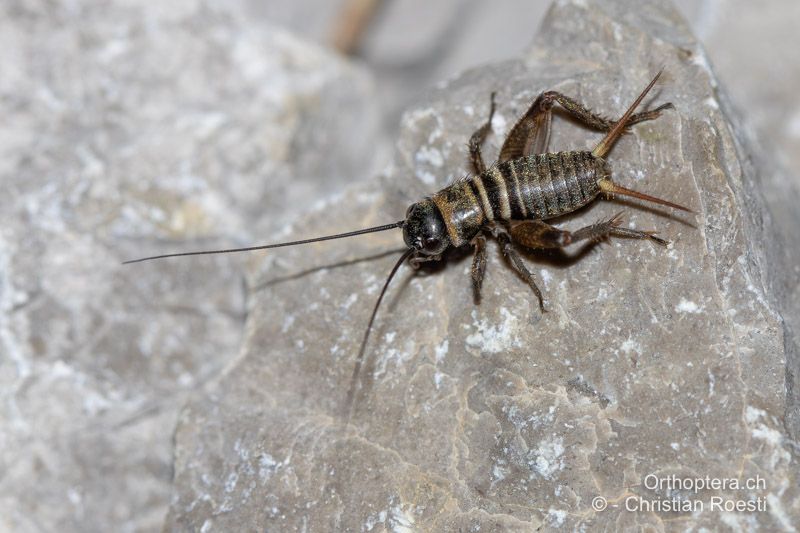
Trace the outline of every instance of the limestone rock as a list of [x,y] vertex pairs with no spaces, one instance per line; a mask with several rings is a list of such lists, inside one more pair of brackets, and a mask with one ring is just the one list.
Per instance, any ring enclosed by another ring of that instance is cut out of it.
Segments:
[[[406,112],[394,162],[379,182],[352,189],[309,215],[293,236],[300,238],[400,220],[407,205],[466,173],[465,141],[487,115],[490,91],[498,90],[494,145],[540,90],[557,89],[609,116],[619,116],[660,67],[667,73],[651,101],[672,101],[676,108],[656,121],[636,126],[608,156],[618,182],[693,207],[695,218],[625,202],[599,202],[560,222],[571,229],[624,210],[632,227],[657,230],[674,243],[665,251],[646,242],[616,240],[589,253],[571,250],[573,258],[531,253],[528,259],[544,291],[549,312],[540,317],[532,294],[492,249],[482,304],[474,305],[468,277],[469,259],[455,253],[441,269],[424,276],[402,269],[376,322],[361,378],[363,387],[348,434],[342,434],[340,416],[360,339],[381,284],[395,256],[355,261],[403,246],[399,231],[272,252],[253,270],[244,348],[238,362],[183,411],[175,438],[175,495],[166,527],[190,530],[333,530],[530,531],[541,526],[594,530],[651,527],[661,530],[712,528],[724,523],[733,528],[791,529],[798,520],[798,481],[783,423],[786,405],[784,330],[774,274],[786,259],[777,252],[750,144],[728,115],[727,104],[702,49],[675,11],[663,2],[559,1],[550,11],[532,48],[520,59],[470,71],[429,93],[422,104]],[[552,150],[591,148],[600,137],[563,119],[555,120]],[[672,478],[756,481],[754,489],[670,490]],[[700,511],[629,511],[642,502],[675,502],[674,497],[702,503]],[[715,496],[723,502],[763,502],[764,511],[728,512],[711,505]]]
[[[251,243],[286,225],[297,204],[307,204],[368,173],[372,154],[380,146],[371,80],[359,69],[268,26],[197,0],[159,4],[136,1],[109,3],[82,1],[65,3],[7,2],[0,9],[0,116],[0,213],[0,531],[123,531],[160,530],[167,510],[172,472],[172,436],[179,411],[189,392],[220,373],[240,349],[245,307],[240,256],[122,266],[121,260],[168,250]],[[350,136],[347,146],[329,152],[330,137]]]

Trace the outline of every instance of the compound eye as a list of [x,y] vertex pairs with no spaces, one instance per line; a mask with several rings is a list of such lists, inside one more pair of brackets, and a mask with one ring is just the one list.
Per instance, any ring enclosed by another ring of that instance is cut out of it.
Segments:
[[433,254],[439,252],[441,247],[441,240],[437,238],[433,237],[425,239],[423,248],[425,251]]

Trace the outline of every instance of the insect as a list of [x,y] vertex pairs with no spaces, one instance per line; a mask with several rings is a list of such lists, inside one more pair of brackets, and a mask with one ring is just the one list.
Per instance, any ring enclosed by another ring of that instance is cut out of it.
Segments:
[[[481,148],[490,130],[496,96],[492,94],[488,120],[470,137],[468,148],[474,173],[411,205],[402,221],[339,234],[294,241],[241,248],[165,254],[128,261],[124,264],[171,257],[262,250],[336,239],[401,228],[407,249],[394,265],[386,279],[371,314],[355,363],[346,402],[346,410],[348,423],[365,351],[376,315],[390,282],[406,259],[415,269],[423,262],[440,260],[447,249],[469,246],[474,248],[471,277],[475,298],[479,299],[487,261],[486,237],[494,237],[513,267],[535,293],[542,311],[544,300],[533,276],[521,259],[514,246],[536,249],[561,248],[579,241],[596,241],[614,236],[649,240],[662,246],[669,243],[652,232],[622,227],[622,214],[572,231],[557,228],[546,221],[576,210],[590,203],[599,195],[623,195],[689,212],[688,208],[669,201],[625,188],[611,180],[611,168],[604,159],[618,138],[632,125],[657,118],[672,105],[668,102],[652,110],[633,113],[661,76],[659,71],[618,121],[610,121],[596,114],[575,100],[555,91],[542,92],[508,133],[495,164],[487,167],[483,159]],[[552,118],[552,110],[555,103],[579,121],[593,129],[608,132],[592,151],[547,152]]]

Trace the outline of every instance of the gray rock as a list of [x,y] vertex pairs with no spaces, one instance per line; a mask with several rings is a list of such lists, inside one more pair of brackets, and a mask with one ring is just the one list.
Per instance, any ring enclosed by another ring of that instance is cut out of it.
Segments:
[[[172,433],[188,393],[223,371],[240,348],[245,309],[240,257],[232,256],[121,267],[121,260],[167,250],[253,243],[286,226],[297,204],[309,204],[369,172],[373,155],[380,146],[371,80],[359,69],[271,27],[202,2],[192,0],[155,6],[152,2],[68,3],[6,2],[0,10],[0,64],[4,65],[0,83],[0,210],[3,222],[0,231],[0,529],[4,531],[124,531],[161,529],[167,510],[172,473]],[[330,152],[331,138],[350,135],[348,144]]]
[[[558,89],[607,114],[618,116],[661,66],[667,73],[654,99],[674,102],[676,109],[654,122],[640,125],[618,143],[609,158],[618,182],[693,207],[696,218],[618,202],[599,202],[562,222],[572,229],[623,209],[633,227],[657,229],[673,243],[666,251],[644,242],[618,240],[570,260],[544,254],[528,257],[543,288],[549,312],[540,317],[528,288],[492,253],[482,303],[473,306],[466,257],[451,257],[443,269],[425,277],[402,269],[376,322],[351,431],[343,436],[340,415],[358,346],[374,300],[393,259],[353,260],[402,246],[400,234],[384,233],[270,253],[253,271],[244,349],[239,359],[181,414],[175,439],[175,497],[166,524],[171,529],[365,530],[528,531],[541,526],[591,530],[652,527],[661,530],[713,528],[791,530],[798,519],[797,476],[784,423],[787,404],[785,343],[780,272],[788,270],[758,186],[761,176],[746,136],[728,116],[727,104],[702,49],[675,11],[661,2],[570,1],[553,6],[533,47],[521,59],[468,72],[430,93],[423,104],[406,112],[394,164],[378,182],[353,189],[310,214],[294,236],[310,236],[399,220],[408,204],[465,173],[465,140],[486,116],[489,92],[498,90],[499,112],[493,127],[499,138],[541,90]],[[599,136],[557,119],[551,149],[591,148]],[[671,479],[756,480],[755,489],[707,488],[696,492],[669,489]],[[738,513],[713,507],[713,497],[725,502],[754,501],[765,510]],[[663,505],[681,500],[703,503],[695,512],[664,510]],[[625,508],[659,500],[662,510],[635,513]],[[596,497],[607,497],[609,508],[595,510]]]

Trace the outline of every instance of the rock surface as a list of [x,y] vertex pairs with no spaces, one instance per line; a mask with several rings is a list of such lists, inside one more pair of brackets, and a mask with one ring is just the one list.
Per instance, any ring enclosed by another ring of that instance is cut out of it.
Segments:
[[[609,115],[618,115],[662,65],[667,73],[654,98],[677,107],[657,121],[641,125],[620,141],[608,158],[619,182],[692,207],[699,214],[688,217],[617,202],[600,202],[563,221],[571,229],[624,209],[632,226],[657,229],[674,243],[666,251],[644,242],[618,240],[573,260],[542,254],[528,257],[544,290],[549,312],[541,317],[528,290],[492,249],[482,304],[473,306],[465,258],[451,257],[444,268],[425,277],[402,269],[376,324],[362,377],[363,389],[349,435],[340,434],[340,415],[359,342],[375,298],[393,258],[351,262],[402,245],[400,235],[382,233],[332,244],[324,243],[268,255],[254,273],[244,349],[236,365],[182,413],[175,439],[175,496],[166,527],[180,529],[352,530],[529,531],[539,526],[599,529],[651,526],[663,530],[709,527],[789,529],[799,520],[797,480],[783,425],[786,404],[784,331],[769,273],[780,259],[767,238],[772,232],[745,140],[726,117],[726,104],[702,50],[676,12],[655,2],[574,1],[553,6],[533,47],[522,59],[471,71],[430,93],[423,104],[406,112],[394,164],[377,184],[353,189],[308,217],[297,237],[399,220],[408,204],[465,173],[465,139],[486,117],[489,92],[498,90],[499,111],[493,126],[498,139],[540,90],[558,89]],[[706,489],[696,494],[648,486],[671,477],[764,480],[754,490]],[[705,503],[700,512],[630,512],[624,508],[628,496],[671,502],[676,497]],[[557,119],[551,149],[590,148],[599,136]],[[714,496],[730,501],[763,499],[765,511],[726,513],[710,506]],[[608,509],[592,508],[598,496],[607,497]]]
[[[406,0],[386,3],[364,36],[362,59],[377,73],[376,82],[380,90],[381,107],[386,127],[394,131],[399,123],[399,113],[415,100],[420,90],[473,66],[514,57],[530,42],[532,29],[539,26],[552,0],[496,0],[492,2],[477,2],[470,0],[439,0],[433,5],[427,0]],[[795,52],[800,46],[796,21],[800,19],[800,4],[794,0],[771,0],[768,6],[747,0],[673,0],[704,46],[727,93],[769,148],[770,158],[782,157],[790,170],[800,168],[800,101],[796,94],[800,83],[800,69],[785,67],[795,64]],[[307,39],[327,44],[338,13],[336,3],[328,0],[295,0],[291,2],[276,0],[236,0],[254,17],[265,17]],[[794,172],[795,185],[800,187],[798,172]]]
[[[370,171],[370,154],[380,147],[371,81],[362,71],[263,23],[244,20],[211,3],[190,0],[159,5],[135,1],[112,3],[85,1],[64,3],[4,2],[0,10],[0,154],[2,226],[0,230],[0,531],[115,531],[160,530],[168,509],[172,473],[172,433],[188,392],[219,374],[239,350],[245,313],[241,258],[232,256],[121,267],[121,260],[177,248],[248,244],[284,226],[294,204],[309,204]],[[330,136],[351,135],[347,146],[330,153]]]

